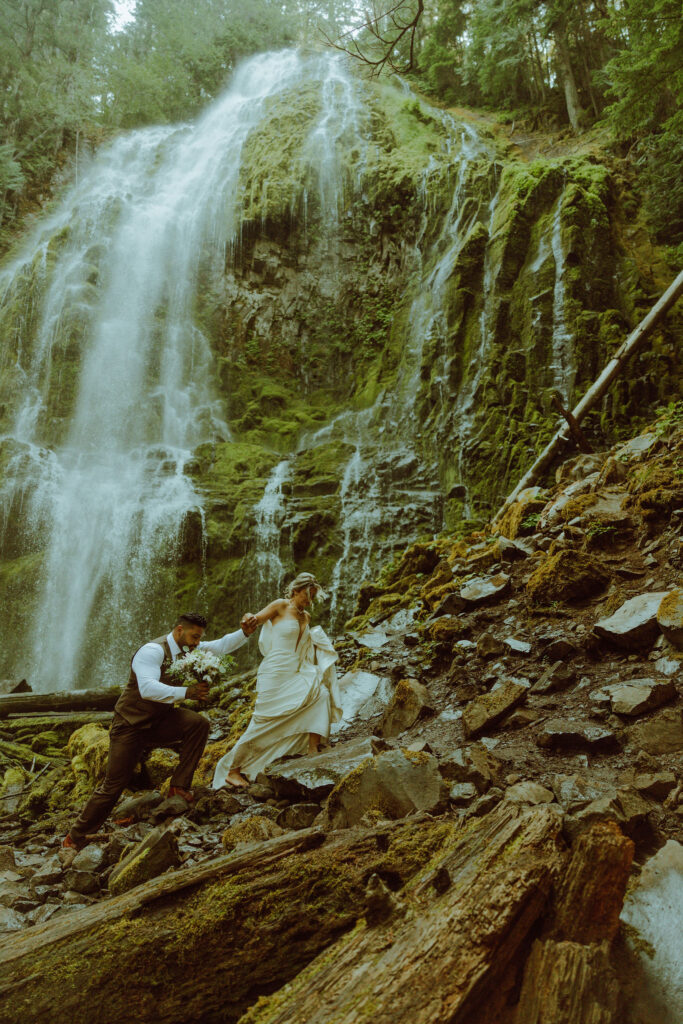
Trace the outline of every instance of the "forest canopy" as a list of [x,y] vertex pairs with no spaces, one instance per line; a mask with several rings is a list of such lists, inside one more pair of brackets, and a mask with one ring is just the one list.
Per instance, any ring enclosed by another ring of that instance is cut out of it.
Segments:
[[361,0],[136,0],[133,17],[120,28],[112,0],[0,0],[0,63],[2,138],[0,145],[0,228],[6,240],[14,221],[39,198],[63,163],[115,130],[190,118],[221,90],[239,60],[256,52],[290,45],[324,46],[333,43],[366,60],[409,72],[414,85],[442,104],[486,107],[535,128],[567,126],[577,133],[598,122],[611,128],[616,145],[642,168],[649,216],[659,241],[672,246],[683,242],[683,113],[683,21],[678,0]]

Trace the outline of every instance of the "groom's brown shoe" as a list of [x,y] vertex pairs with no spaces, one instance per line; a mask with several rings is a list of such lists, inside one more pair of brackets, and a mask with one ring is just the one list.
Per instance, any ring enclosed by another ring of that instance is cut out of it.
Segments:
[[189,790],[176,786],[170,786],[168,792],[168,797],[179,796],[183,798],[188,803],[192,803],[194,800],[194,794]]
[[61,846],[62,849],[73,849],[76,851],[80,851],[86,844],[86,840],[78,841],[73,839],[69,832],[62,841]]

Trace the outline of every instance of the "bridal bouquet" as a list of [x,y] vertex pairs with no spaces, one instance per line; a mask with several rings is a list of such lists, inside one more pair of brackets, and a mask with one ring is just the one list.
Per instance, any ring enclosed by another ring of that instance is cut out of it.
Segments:
[[222,682],[225,676],[234,663],[234,659],[229,656],[220,657],[209,651],[201,648],[197,648],[175,661],[168,670],[168,674],[181,685],[189,686],[199,682],[206,682],[210,686],[214,686]]

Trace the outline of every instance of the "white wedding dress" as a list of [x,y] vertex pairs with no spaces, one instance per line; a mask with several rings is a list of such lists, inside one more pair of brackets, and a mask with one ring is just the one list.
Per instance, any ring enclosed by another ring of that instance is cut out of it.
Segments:
[[270,620],[261,629],[259,648],[264,656],[257,673],[256,701],[252,717],[246,730],[233,749],[218,761],[212,782],[214,790],[221,787],[233,765],[251,781],[274,760],[285,755],[306,753],[308,748],[308,733],[315,733],[326,739],[329,735],[331,724],[342,718],[341,700],[335,666],[338,656],[322,628],[305,626],[301,632],[298,621],[289,615],[277,620],[274,626]]

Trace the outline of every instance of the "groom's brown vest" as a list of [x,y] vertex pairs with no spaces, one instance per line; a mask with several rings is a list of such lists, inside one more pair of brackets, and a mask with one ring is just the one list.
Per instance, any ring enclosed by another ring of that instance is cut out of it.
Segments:
[[[145,727],[153,725],[173,708],[173,704],[143,699],[140,694],[137,678],[133,670],[131,661],[131,668],[128,682],[115,707],[115,711],[131,725]],[[160,673],[160,681],[171,686],[185,686],[167,675],[168,670],[173,662],[173,657],[165,635],[150,642],[158,644],[162,647],[164,653]]]

